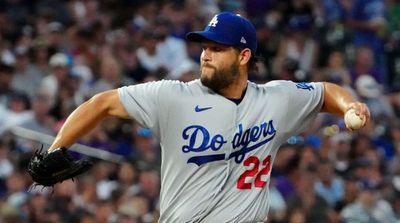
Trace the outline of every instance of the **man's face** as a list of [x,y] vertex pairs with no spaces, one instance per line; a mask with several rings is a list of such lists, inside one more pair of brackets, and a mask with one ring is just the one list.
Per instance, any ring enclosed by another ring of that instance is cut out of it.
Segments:
[[234,82],[238,75],[239,71],[238,69],[239,65],[239,53],[236,49],[231,46],[224,45],[209,41],[203,41],[202,44],[203,50],[201,55],[200,66],[201,80],[202,84],[217,92],[230,86]]

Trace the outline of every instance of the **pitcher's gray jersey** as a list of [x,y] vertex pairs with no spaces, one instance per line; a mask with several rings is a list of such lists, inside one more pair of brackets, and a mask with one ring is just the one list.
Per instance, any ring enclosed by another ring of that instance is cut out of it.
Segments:
[[205,222],[209,223],[236,222],[260,222],[265,220],[268,212],[268,188],[271,169],[278,147],[290,137],[306,129],[316,117],[323,103],[323,83],[296,83],[288,81],[274,81],[261,85],[249,82],[243,99],[238,105],[204,86],[197,80],[187,83],[175,81],[160,81],[120,88],[119,93],[121,102],[129,114],[140,124],[152,130],[160,139],[162,154],[160,208],[160,222]]

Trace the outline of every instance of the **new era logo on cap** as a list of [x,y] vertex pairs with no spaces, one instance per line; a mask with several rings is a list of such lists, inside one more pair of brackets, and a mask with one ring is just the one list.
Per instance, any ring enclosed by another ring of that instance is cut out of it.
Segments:
[[223,12],[214,16],[208,24],[203,31],[191,32],[186,35],[186,38],[191,41],[197,42],[201,42],[205,39],[213,41],[221,44],[235,46],[243,48],[248,48],[255,54],[257,47],[256,30],[253,24],[248,20],[240,15],[229,12]]

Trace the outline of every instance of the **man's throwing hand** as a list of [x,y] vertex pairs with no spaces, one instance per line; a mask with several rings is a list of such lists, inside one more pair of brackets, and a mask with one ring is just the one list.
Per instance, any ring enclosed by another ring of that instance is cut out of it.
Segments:
[[346,125],[346,127],[350,130],[355,130],[364,127],[369,120],[370,118],[370,113],[368,108],[365,103],[356,102],[352,102],[354,103],[350,103],[344,115],[344,121]]

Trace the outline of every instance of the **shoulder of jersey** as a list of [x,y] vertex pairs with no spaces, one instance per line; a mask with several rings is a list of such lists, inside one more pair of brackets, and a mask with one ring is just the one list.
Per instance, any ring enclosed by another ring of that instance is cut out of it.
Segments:
[[259,88],[269,89],[274,88],[274,89],[283,88],[287,88],[291,86],[295,86],[294,83],[295,82],[284,80],[274,80],[263,84],[257,84],[250,82],[254,87]]
[[145,84],[157,84],[162,85],[179,86],[188,86],[194,83],[196,83],[196,80],[189,82],[184,82],[177,80],[173,80],[163,79],[161,80],[156,80],[144,83]]
[[269,87],[280,86],[284,86],[293,84],[293,82],[292,81],[284,80],[272,80],[274,81],[270,81],[265,84],[265,86]]
[[160,82],[169,84],[184,85],[190,85],[197,84],[199,83],[199,79],[197,79],[187,82],[183,82],[179,80],[172,80],[162,79],[164,80],[152,81],[153,82]]
[[189,82],[184,82],[177,80],[165,80],[155,81],[160,83],[160,85],[169,86],[168,88],[172,90],[174,90],[174,89],[178,91],[187,90],[191,91],[196,89],[199,90],[204,91],[204,89],[205,87],[200,84],[200,80],[197,79]]

